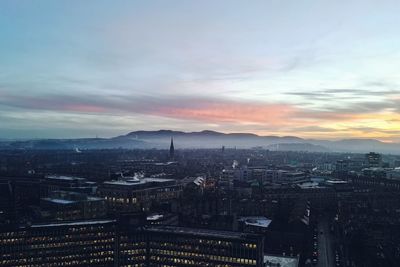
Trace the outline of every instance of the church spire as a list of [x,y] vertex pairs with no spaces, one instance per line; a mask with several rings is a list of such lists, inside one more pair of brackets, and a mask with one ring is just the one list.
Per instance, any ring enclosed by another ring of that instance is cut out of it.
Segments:
[[174,158],[174,147],[173,138],[171,137],[170,149],[169,154],[170,160],[173,160]]

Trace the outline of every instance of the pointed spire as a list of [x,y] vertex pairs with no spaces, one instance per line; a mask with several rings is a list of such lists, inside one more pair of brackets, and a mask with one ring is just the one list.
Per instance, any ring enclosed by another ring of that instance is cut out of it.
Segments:
[[173,138],[171,137],[170,149],[169,154],[170,159],[173,160],[174,158],[174,147]]

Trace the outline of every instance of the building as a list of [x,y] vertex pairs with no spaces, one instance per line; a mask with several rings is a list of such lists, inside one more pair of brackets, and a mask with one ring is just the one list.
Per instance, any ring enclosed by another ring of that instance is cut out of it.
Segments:
[[87,179],[78,177],[70,176],[49,175],[45,177],[41,182],[40,186],[41,196],[46,198],[53,191],[70,191],[91,194],[95,193],[96,187],[96,183],[88,181]]
[[8,223],[13,220],[15,219],[15,210],[14,197],[13,190],[11,182],[7,179],[0,179],[0,225],[4,223]]
[[298,267],[299,263],[299,257],[290,257],[286,256],[270,255],[266,254],[265,256],[264,254],[264,266],[267,267]]
[[236,176],[236,170],[232,169],[226,169],[222,170],[221,176],[218,182],[218,186],[222,189],[224,190],[228,190],[233,188],[233,181],[235,180]]
[[53,191],[48,198],[42,198],[40,207],[44,210],[49,211],[53,220],[82,220],[89,219],[104,218],[107,213],[107,209],[105,199],[97,197],[89,196],[86,194],[74,192],[62,191]]
[[82,221],[42,224],[38,224],[10,229],[4,227],[0,229],[0,266],[10,267],[71,266],[83,267],[90,266],[106,267],[117,266],[124,267],[177,266],[263,266],[263,236],[234,232],[219,231],[168,226],[150,226],[146,228],[138,227],[140,219],[129,218],[129,222],[110,220]]
[[400,169],[398,168],[394,168],[396,169],[388,170],[386,173],[386,177],[387,179],[396,180],[400,181]]
[[36,176],[21,176],[9,177],[0,177],[0,223],[5,220],[14,219],[28,210],[28,206],[35,205],[39,205],[40,201],[40,177]]
[[148,266],[224,266],[228,267],[232,266],[263,266],[263,236],[236,232],[221,231],[165,226],[151,227],[145,229],[148,234],[148,245],[149,251]]
[[245,231],[243,232],[261,233],[265,233],[272,220],[269,219],[265,217],[259,216],[250,216],[248,217],[242,217],[238,219],[239,225],[239,229]]
[[382,156],[380,154],[373,152],[371,152],[365,155],[366,162],[369,167],[380,167],[382,164]]
[[116,250],[116,232],[115,221],[107,220],[99,221],[84,221],[65,223],[40,224],[28,226],[10,230],[3,227],[0,231],[0,266],[8,267],[45,266],[51,267],[60,266],[114,266],[114,262]]
[[106,199],[110,212],[133,212],[141,210],[148,210],[153,202],[161,203],[170,201],[170,200],[178,198],[182,191],[182,185],[177,183],[176,180],[171,179],[151,178],[134,178],[130,177],[124,179],[104,182],[98,189],[100,196]]
[[309,177],[303,172],[296,171],[276,170],[267,170],[266,173],[266,180],[277,184],[290,184],[301,183],[309,181]]

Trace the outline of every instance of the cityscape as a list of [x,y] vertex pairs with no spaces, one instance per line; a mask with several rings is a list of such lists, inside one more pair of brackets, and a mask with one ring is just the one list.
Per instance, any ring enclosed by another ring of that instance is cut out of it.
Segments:
[[400,73],[400,30],[399,2],[389,0],[379,1],[255,1],[160,1],[90,0],[84,1],[20,0],[2,0],[0,6],[0,267],[181,267],[190,266],[225,267],[400,267]]

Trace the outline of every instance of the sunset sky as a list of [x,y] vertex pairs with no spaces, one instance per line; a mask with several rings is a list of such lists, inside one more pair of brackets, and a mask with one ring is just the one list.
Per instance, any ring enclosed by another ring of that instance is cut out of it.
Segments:
[[0,138],[20,138],[109,137],[135,130],[149,130],[166,129],[193,131],[208,129],[225,132],[248,132],[264,135],[293,135],[306,138],[331,139],[354,138],[374,138],[384,141],[400,142],[400,6],[399,0],[387,1],[316,0],[210,1],[115,1],[85,0],[45,1],[1,0],[0,5]]

